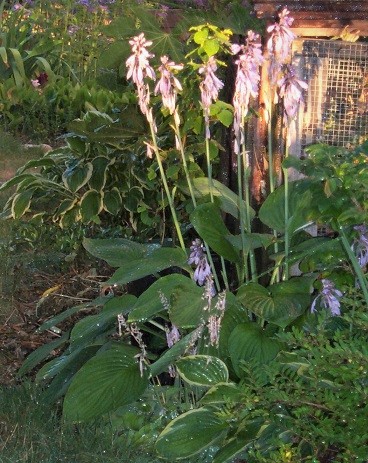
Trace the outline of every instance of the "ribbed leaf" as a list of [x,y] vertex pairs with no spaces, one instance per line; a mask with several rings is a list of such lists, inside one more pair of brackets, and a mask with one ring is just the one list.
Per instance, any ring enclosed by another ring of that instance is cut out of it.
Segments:
[[161,246],[158,244],[144,245],[134,241],[122,238],[102,239],[91,239],[85,238],[83,241],[83,245],[86,250],[95,257],[105,260],[110,265],[114,267],[118,267],[128,261],[132,260],[136,261],[144,257],[155,249],[157,249]]
[[174,267],[188,268],[186,261],[187,257],[184,251],[178,248],[158,248],[148,255],[134,259],[135,258],[129,260],[126,258],[124,262],[121,263],[119,268],[108,281],[108,284],[117,284],[121,285],[144,277],[158,272],[167,268]]
[[229,338],[229,350],[234,370],[238,377],[242,377],[244,374],[241,368],[241,363],[242,361],[262,364],[267,363],[274,359],[280,350],[282,345],[277,340],[271,339],[267,333],[258,325],[254,323],[245,323],[240,325],[239,325],[234,329]]
[[132,402],[139,398],[149,384],[147,371],[141,376],[138,362],[134,357],[139,351],[131,346],[117,346],[90,359],[76,374],[68,390],[63,405],[63,413],[66,420],[71,421],[87,421],[108,412],[113,411],[121,406]]
[[93,170],[92,175],[88,183],[90,188],[98,191],[102,190],[105,185],[107,176],[107,167],[110,163],[110,159],[104,156],[98,156],[92,160]]
[[237,294],[237,299],[244,304],[245,307],[263,319],[282,327],[285,327],[298,317],[309,307],[311,300],[310,295],[313,283],[317,276],[309,276],[307,277],[296,277],[291,280],[272,285],[266,288],[256,283],[245,284],[240,287]]
[[229,372],[224,362],[216,357],[205,355],[191,355],[178,360],[175,364],[180,375],[186,382],[192,385],[203,386],[210,386],[222,382],[227,382],[229,378]]
[[28,190],[25,190],[20,193],[16,194],[13,199],[11,207],[12,217],[15,219],[20,218],[23,214],[27,212],[30,206],[32,197],[32,196],[34,192],[33,188]]
[[189,457],[194,455],[208,447],[221,436],[221,433],[229,426],[226,422],[218,416],[216,410],[209,407],[198,408],[187,412],[170,422],[162,432],[158,438],[156,444],[156,448],[159,454],[171,461],[175,459]]
[[170,304],[170,299],[173,292],[177,287],[184,288],[189,294],[198,288],[193,280],[181,274],[172,274],[160,278],[155,282],[145,291],[140,295],[129,315],[128,322],[141,322],[146,321],[165,309],[162,300],[162,295]]
[[232,403],[241,401],[242,394],[241,391],[236,384],[227,382],[225,383],[219,383],[210,388],[205,395],[201,398],[200,403],[204,405],[209,404],[222,404],[232,402]]
[[230,234],[221,217],[220,209],[212,203],[207,203],[197,206],[190,216],[190,220],[196,230],[200,236],[208,245],[212,249],[219,255],[232,262],[239,262],[239,251],[226,239]]
[[98,191],[94,190],[88,190],[82,197],[80,203],[80,210],[82,221],[86,223],[90,221],[100,213],[102,209],[102,199],[101,195]]
[[93,171],[93,164],[89,162],[85,164],[79,164],[68,167],[64,172],[62,176],[63,182],[66,188],[73,192],[76,192],[89,181],[92,175]]
[[121,210],[122,206],[122,198],[118,188],[117,187],[113,187],[110,191],[106,191],[104,195],[103,202],[103,206],[106,211],[113,215],[114,215],[118,214]]

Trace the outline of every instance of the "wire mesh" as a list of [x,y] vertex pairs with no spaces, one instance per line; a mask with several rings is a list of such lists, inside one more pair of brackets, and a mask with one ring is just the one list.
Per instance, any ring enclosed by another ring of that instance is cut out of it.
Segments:
[[309,86],[305,101],[302,135],[302,145],[319,142],[340,146],[346,146],[360,142],[368,137],[368,43],[354,43],[326,40],[307,40],[303,42],[302,55],[303,74]]

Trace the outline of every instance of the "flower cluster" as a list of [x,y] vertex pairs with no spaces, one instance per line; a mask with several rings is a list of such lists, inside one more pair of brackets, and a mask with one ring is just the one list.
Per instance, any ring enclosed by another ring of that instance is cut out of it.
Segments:
[[155,94],[161,94],[163,106],[168,109],[171,116],[174,112],[176,107],[176,100],[177,92],[182,91],[182,87],[178,79],[174,76],[173,71],[179,71],[183,69],[183,65],[174,63],[174,62],[169,60],[168,56],[161,56],[161,65],[159,69],[161,76],[155,88]]
[[155,73],[148,60],[154,56],[146,48],[152,45],[151,41],[146,40],[144,33],[141,33],[140,35],[133,38],[129,41],[133,54],[126,60],[126,67],[128,68],[127,79],[132,79],[137,88],[139,105],[142,112],[150,122],[153,122],[152,112],[149,107],[150,97],[150,90],[148,85],[145,81],[146,77],[153,80],[157,79]]
[[120,337],[124,334],[122,328],[124,328],[124,332],[132,337],[135,341],[140,349],[140,352],[134,356],[138,360],[140,373],[142,378],[147,367],[147,347],[143,340],[143,335],[135,323],[127,323],[124,315],[120,314],[117,316],[118,324],[118,334]]
[[288,61],[290,54],[292,41],[296,38],[296,35],[292,32],[290,28],[294,20],[294,19],[289,16],[290,11],[286,8],[283,8],[279,15],[279,21],[268,27],[267,30],[271,35],[267,43],[267,48],[270,55],[270,74],[271,82],[275,82],[278,73],[282,64],[284,64]]
[[234,111],[234,122],[235,144],[234,149],[235,153],[239,153],[240,147],[244,142],[244,118],[248,112],[250,97],[257,97],[260,79],[260,71],[259,67],[263,64],[264,60],[261,49],[260,36],[249,30],[245,45],[233,44],[230,49],[234,55],[240,54],[235,62],[237,69],[233,101]]
[[203,79],[199,85],[201,94],[201,102],[204,113],[206,132],[205,136],[208,140],[210,138],[209,123],[209,118],[210,108],[211,104],[217,100],[218,98],[219,91],[223,88],[224,84],[215,74],[217,67],[216,59],[211,55],[206,63],[198,69],[199,74],[203,75]]
[[363,224],[353,227],[358,233],[358,237],[354,241],[352,246],[352,250],[354,251],[360,266],[363,270],[367,266],[368,262],[368,227]]
[[287,65],[286,70],[284,76],[276,83],[279,87],[279,94],[280,98],[283,98],[284,106],[284,112],[285,120],[294,119],[297,113],[299,105],[303,98],[303,90],[306,90],[308,88],[308,84],[297,77],[295,69],[292,65]]
[[197,239],[192,242],[190,249],[190,255],[188,261],[189,266],[193,264],[197,266],[194,273],[194,280],[199,284],[197,285],[203,286],[206,281],[211,275],[211,270],[206,257],[204,247],[200,239]]
[[343,295],[342,292],[335,288],[335,284],[330,280],[326,279],[322,279],[322,289],[320,293],[314,300],[311,306],[311,311],[312,313],[316,312],[316,303],[319,298],[320,302],[320,306],[330,311],[332,316],[339,316],[341,312],[340,311],[340,300]]
[[217,302],[214,309],[214,313],[209,316],[207,326],[209,332],[210,338],[210,342],[211,346],[215,346],[218,347],[220,338],[220,333],[221,323],[225,312],[226,304],[226,292],[221,292],[223,293],[219,293]]

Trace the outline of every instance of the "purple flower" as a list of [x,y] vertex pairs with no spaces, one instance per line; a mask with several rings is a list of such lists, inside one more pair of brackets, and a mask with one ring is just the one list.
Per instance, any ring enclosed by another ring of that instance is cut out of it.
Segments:
[[181,337],[178,329],[173,323],[171,328],[170,330],[167,326],[166,329],[166,334],[167,344],[169,348],[170,348],[179,341]]
[[358,261],[361,268],[365,268],[368,263],[368,229],[366,225],[362,224],[354,227],[354,228],[358,233],[358,237],[353,241],[352,249],[356,256]]
[[316,303],[319,298],[320,302],[320,306],[330,311],[332,316],[338,316],[341,314],[340,309],[340,300],[343,295],[342,292],[335,288],[335,284],[330,280],[326,279],[322,279],[322,289],[320,293],[314,300],[311,306],[311,311],[312,313],[316,312]]
[[216,77],[215,73],[217,69],[217,65],[216,60],[212,55],[206,63],[198,69],[199,74],[203,74],[203,79],[200,84],[201,98],[202,107],[204,112],[205,123],[206,129],[206,138],[210,139],[209,122],[210,105],[218,99],[219,90],[223,88],[224,85],[222,81]]
[[163,106],[169,110],[170,114],[174,113],[176,106],[176,96],[178,91],[182,91],[182,87],[178,79],[174,76],[173,71],[178,71],[183,69],[183,65],[176,64],[172,61],[169,61],[169,59],[166,55],[161,58],[161,65],[159,68],[161,75],[160,79],[157,84],[155,90],[156,95],[160,93],[162,96],[162,100]]
[[286,121],[289,119],[294,119],[297,113],[300,102],[303,100],[303,90],[306,90],[308,88],[308,84],[300,79],[296,77],[296,72],[293,66],[288,65],[284,76],[276,83],[279,87],[279,96],[283,98],[284,106],[284,114]]
[[144,81],[147,78],[154,80],[156,79],[155,73],[148,60],[154,56],[154,55],[148,52],[147,47],[152,45],[152,41],[147,41],[143,32],[140,35],[133,38],[129,41],[132,51],[132,55],[126,60],[126,67],[128,68],[127,79],[132,79],[137,88],[139,106],[142,112],[148,118],[149,122],[153,122],[152,110],[151,112],[149,108],[150,94],[149,85]]
[[249,30],[245,45],[233,44],[231,48],[233,54],[241,53],[235,63],[237,66],[234,95],[233,99],[234,113],[235,153],[240,153],[240,147],[244,142],[244,119],[248,112],[250,97],[257,97],[260,78],[260,71],[259,67],[264,61],[259,40],[259,35]]
[[291,50],[291,45],[296,36],[290,29],[294,19],[289,16],[289,12],[287,8],[284,8],[279,14],[279,21],[268,27],[267,30],[271,35],[267,43],[267,48],[270,55],[271,62],[270,63],[270,74],[271,82],[274,83],[277,75],[282,65],[288,61]]
[[197,266],[194,273],[194,280],[202,287],[205,282],[211,275],[211,269],[208,263],[203,244],[202,244],[201,240],[197,239],[192,242],[192,246],[190,248],[190,255],[188,261],[189,266],[193,264]]

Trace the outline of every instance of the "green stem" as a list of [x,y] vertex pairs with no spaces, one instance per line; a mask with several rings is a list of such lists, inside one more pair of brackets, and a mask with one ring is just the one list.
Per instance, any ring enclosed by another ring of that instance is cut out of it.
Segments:
[[[214,202],[213,191],[212,169],[212,167],[210,157],[209,140],[205,134],[205,146],[206,153],[207,167],[207,171],[209,184],[210,198],[212,204]],[[222,269],[222,273],[224,280],[225,285],[227,289],[229,289],[227,275],[224,258],[221,255],[220,257]],[[209,131],[209,126],[205,127],[205,133]],[[205,123],[208,124],[208,122]]]
[[167,198],[174,223],[180,244],[181,247],[186,254],[186,249],[180,227],[175,208],[170,192],[166,178],[165,171],[164,171],[158,147],[154,128],[152,123],[149,122],[153,144],[154,150],[159,168],[161,177],[164,187]]
[[340,233],[341,241],[353,267],[356,275],[359,281],[367,306],[368,308],[368,286],[366,278],[360,266],[357,258],[352,250],[349,242],[342,226],[339,227]]
[[[289,264],[288,260],[289,256],[290,238],[289,233],[289,182],[288,169],[283,167],[284,181],[284,213],[285,217],[284,224],[284,256],[285,262],[283,280],[289,280]],[[288,143],[286,140],[285,153],[285,160],[288,156]],[[286,138],[287,141],[287,135]]]
[[[270,101],[269,108],[269,115],[268,113],[269,118],[267,126],[268,132],[268,155],[269,173],[269,177],[270,193],[273,193],[275,186],[274,176],[273,157],[272,134],[272,104]],[[275,254],[277,254],[279,250],[278,243],[278,238],[277,231],[273,229],[273,234],[275,239],[274,246],[273,244]],[[280,278],[279,272],[277,272],[276,277],[276,282],[279,282]]]
[[237,172],[238,190],[239,206],[240,230],[242,246],[242,253],[243,263],[240,277],[242,278],[239,282],[241,285],[244,281],[244,272],[246,277],[247,282],[249,277],[248,274],[247,261],[247,257],[245,241],[245,237],[244,226],[246,223],[246,215],[243,200],[242,175],[242,170],[241,155],[239,152],[237,155]]
[[[250,195],[249,176],[250,172],[248,154],[245,148],[245,146],[243,143],[242,150],[243,161],[244,179],[244,192],[246,212],[246,220],[247,232],[251,234],[251,218]],[[255,282],[258,280],[256,265],[254,250],[250,249],[249,253],[252,281]]]
[[[178,124],[178,119],[174,116],[174,130],[182,160],[185,174],[191,197],[194,208],[196,208],[197,204],[192,183],[188,168],[180,131],[180,128]],[[218,292],[220,290],[220,286],[216,270],[213,261],[209,248],[205,242],[204,243],[208,260],[210,264],[216,287]]]

